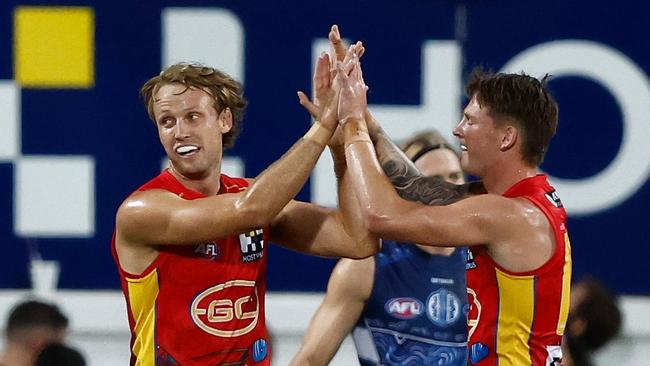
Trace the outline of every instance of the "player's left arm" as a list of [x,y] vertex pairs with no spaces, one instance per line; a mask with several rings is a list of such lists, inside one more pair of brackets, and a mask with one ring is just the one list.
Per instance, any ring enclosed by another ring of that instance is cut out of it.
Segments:
[[[328,145],[333,159],[337,182],[339,201],[339,210],[334,210],[311,204],[293,201],[286,206],[273,222],[271,232],[272,240],[288,248],[308,254],[332,257],[365,258],[374,254],[379,250],[380,241],[365,228],[361,212],[358,206],[352,185],[352,180],[347,170],[340,128],[338,128]],[[313,79],[313,104],[304,93],[299,93],[300,103],[314,116],[319,115],[320,104],[332,90],[337,79],[331,79],[329,68],[322,66],[316,68]],[[360,42],[350,47],[345,54],[341,71],[348,65],[352,65],[363,51],[363,47]],[[336,29],[334,25],[330,38]]]
[[291,362],[289,366],[320,366],[329,364],[344,340],[354,327],[362,313],[368,299],[371,293],[374,282],[375,264],[375,258],[367,258],[362,260],[341,259],[334,268],[329,280],[325,297],[311,320],[300,349]]
[[289,203],[276,218],[271,226],[271,240],[287,248],[306,254],[329,257],[365,258],[375,254],[379,249],[380,242],[377,237],[366,232],[365,236],[356,238],[346,230],[342,213],[338,210],[328,208],[309,203],[302,202],[293,200]]

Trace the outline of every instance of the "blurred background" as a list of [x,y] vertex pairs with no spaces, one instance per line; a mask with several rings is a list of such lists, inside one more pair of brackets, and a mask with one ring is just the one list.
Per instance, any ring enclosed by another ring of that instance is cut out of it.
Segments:
[[[443,1],[331,0],[325,3],[293,0],[260,2],[203,0],[165,1],[7,1],[0,2],[0,246],[0,323],[14,303],[30,295],[58,303],[71,319],[71,340],[95,366],[127,364],[129,335],[125,307],[110,249],[115,212],[124,197],[165,167],[164,154],[138,93],[142,84],[170,63],[193,60],[221,68],[243,82],[249,102],[242,135],[225,159],[224,172],[253,178],[291,146],[308,128],[311,118],[299,107],[296,90],[309,90],[313,60],[326,46],[329,26],[338,23],[344,37],[365,42],[364,77],[371,88],[368,98],[372,110],[395,140],[433,126],[450,136],[465,102],[464,81],[474,66],[541,76],[552,73],[550,87],[560,105],[560,124],[542,168],[550,176],[570,214],[569,227],[574,259],[574,280],[591,274],[620,296],[624,317],[623,335],[596,356],[600,364],[646,365],[650,352],[650,283],[647,277],[650,243],[645,226],[650,198],[650,49],[647,44],[649,4],[630,0],[616,1],[561,0]],[[275,336],[275,365],[285,365],[299,346],[306,323],[322,297],[334,260],[307,257],[271,245],[268,272],[268,323]],[[326,153],[298,198],[328,205],[335,204],[335,183],[329,157]],[[347,341],[332,364],[349,365],[356,358],[351,344]]]

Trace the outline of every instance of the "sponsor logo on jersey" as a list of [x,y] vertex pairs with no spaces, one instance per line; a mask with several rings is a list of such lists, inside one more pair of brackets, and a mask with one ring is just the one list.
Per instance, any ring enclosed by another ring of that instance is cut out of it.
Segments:
[[401,319],[411,319],[416,317],[422,314],[423,308],[423,304],[418,300],[414,298],[408,297],[403,297],[399,298],[395,298],[391,299],[385,304],[385,308],[386,312],[395,317]]
[[258,229],[245,233],[239,235],[240,246],[242,257],[242,262],[252,262],[258,260],[262,258],[264,254],[264,236],[263,229]]
[[471,364],[473,365],[486,358],[489,354],[489,347],[481,343],[475,343],[473,344],[472,344],[469,351]]
[[562,351],[561,346],[555,345],[551,346],[546,346],[547,353],[546,366],[562,366],[562,361],[563,355]]
[[468,287],[467,289],[468,297],[468,302],[470,307],[469,312],[467,316],[468,328],[468,337],[471,337],[476,329],[479,323],[482,309],[481,304],[477,297],[476,292],[472,289]]
[[555,190],[552,190],[554,191],[545,194],[547,200],[557,208],[561,208],[564,206],[563,205],[560,199]]
[[438,290],[437,290],[430,294],[427,300],[427,315],[434,324],[443,327],[448,326],[454,323],[460,318],[463,311],[459,297],[449,290],[443,288]]
[[446,278],[435,277],[431,277],[429,281],[433,284],[452,285],[455,283],[454,279]]
[[254,362],[259,362],[266,358],[266,357],[268,353],[268,342],[264,339],[262,338],[255,341],[252,346],[252,358]]
[[467,252],[467,256],[466,269],[467,270],[475,269],[477,267],[472,250],[468,248]]
[[209,242],[211,243],[197,244],[193,246],[193,253],[204,258],[212,260],[216,260],[219,254],[219,250],[218,246],[216,242]]
[[258,322],[260,314],[258,292],[255,281],[243,280],[232,280],[209,288],[197,295],[191,305],[190,310],[193,322],[204,332],[220,337],[231,338],[247,334],[255,328]]

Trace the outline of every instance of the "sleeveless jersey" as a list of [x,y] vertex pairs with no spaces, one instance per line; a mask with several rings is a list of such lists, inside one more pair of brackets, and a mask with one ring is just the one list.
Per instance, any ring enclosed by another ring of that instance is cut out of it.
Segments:
[[375,274],[372,292],[353,332],[353,337],[361,365],[397,365],[401,366],[430,365],[467,365],[467,329],[466,316],[468,311],[465,274],[467,253],[465,248],[457,248],[450,256],[432,255],[412,244],[384,241],[380,253],[375,256]]
[[525,197],[544,213],[554,233],[555,245],[554,253],[548,261],[539,268],[533,271],[514,273],[503,268],[494,262],[483,246],[472,247],[469,252],[467,277],[469,302],[471,307],[469,318],[469,361],[471,365],[488,366],[521,366],[525,365],[544,366],[560,366],[562,355],[560,345],[568,314],[572,265],[570,244],[566,226],[566,212],[553,187],[549,185],[545,175],[540,174],[534,177],[523,179],[504,192],[505,197]]
[[[238,365],[270,365],[269,339],[265,325],[265,285],[268,230],[266,228],[192,245],[168,245],[158,247],[159,255],[141,275],[129,274],[121,268],[115,249],[115,235],[112,244],[113,254],[118,267],[123,291],[126,299],[131,334],[131,365],[146,366],[172,365],[193,366]],[[166,170],[137,190],[163,189],[188,200],[199,199],[206,196],[186,188]],[[235,193],[247,188],[246,180],[220,175],[220,193]]]

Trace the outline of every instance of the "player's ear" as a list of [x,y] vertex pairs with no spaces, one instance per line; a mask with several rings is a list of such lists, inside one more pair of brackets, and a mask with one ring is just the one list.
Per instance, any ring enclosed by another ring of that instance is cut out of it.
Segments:
[[501,140],[500,150],[505,151],[510,149],[515,146],[516,142],[518,138],[518,130],[515,126],[509,125],[504,128],[503,133]]
[[230,131],[233,125],[233,118],[232,113],[229,107],[225,107],[221,112],[218,117],[218,121],[220,129],[221,129],[221,133],[224,134]]

